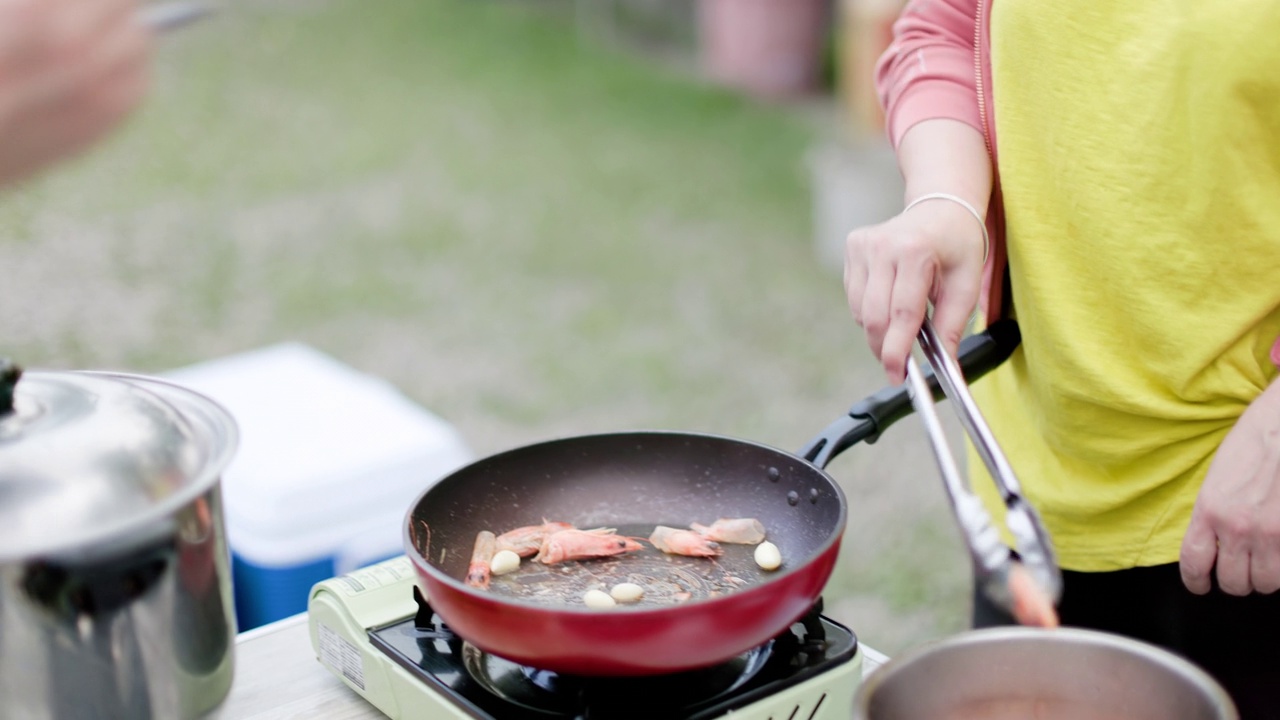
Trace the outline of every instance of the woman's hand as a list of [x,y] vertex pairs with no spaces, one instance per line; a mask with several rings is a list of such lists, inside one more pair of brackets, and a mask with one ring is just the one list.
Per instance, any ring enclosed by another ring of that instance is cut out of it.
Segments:
[[934,303],[933,324],[953,356],[978,299],[985,245],[980,222],[961,204],[943,198],[926,200],[880,225],[855,230],[847,237],[844,284],[851,314],[864,329],[871,349],[883,365],[890,382],[897,384],[904,380],[906,360],[925,317],[928,302]]
[[1183,582],[1190,591],[1201,595],[1211,590],[1210,575],[1216,565],[1218,585],[1227,594],[1242,596],[1255,592],[1270,593],[1280,589],[1280,382],[1274,382],[1246,410],[1226,437],[1214,457],[1197,499],[1181,549],[1180,563]]
[[[930,300],[934,303],[933,324],[953,356],[979,296],[984,249],[983,223],[959,202],[938,198],[923,201],[882,224],[853,231],[847,238],[844,274],[845,289],[852,317],[865,329],[870,349],[881,362],[891,383],[905,380],[905,365]],[[982,133],[973,126],[951,119],[931,119],[914,124],[903,136],[895,152],[905,181],[907,202],[935,193],[947,193],[962,200],[980,214],[986,211],[992,188],[991,164]]]
[[79,152],[110,130],[141,100],[147,84],[148,32],[137,22],[137,0],[0,0],[0,185],[11,183],[63,158]]

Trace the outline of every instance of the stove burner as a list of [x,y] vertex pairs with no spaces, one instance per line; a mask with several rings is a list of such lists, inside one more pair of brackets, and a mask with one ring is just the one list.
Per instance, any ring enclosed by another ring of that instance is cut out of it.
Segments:
[[820,600],[805,617],[774,639],[715,667],[647,677],[600,678],[571,676],[524,666],[484,652],[459,639],[441,620],[414,587],[419,612],[413,617],[368,631],[370,642],[429,688],[445,697],[471,717],[517,720],[597,720],[631,718],[674,720],[710,720],[727,714],[821,674],[854,658],[858,640],[849,629],[822,616]]
[[677,710],[725,697],[749,683],[766,665],[771,656],[774,643],[770,642],[710,668],[646,677],[578,677],[520,665],[485,652],[467,643],[462,648],[463,662],[471,678],[494,695],[523,708],[577,717],[582,708],[592,708],[600,717],[616,717],[628,710],[634,713],[638,703],[653,717],[673,717]]

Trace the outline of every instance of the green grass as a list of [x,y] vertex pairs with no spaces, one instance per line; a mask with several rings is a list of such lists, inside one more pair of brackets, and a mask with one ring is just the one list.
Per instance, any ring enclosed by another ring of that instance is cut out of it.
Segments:
[[232,202],[313,188],[326,177],[335,182],[426,161],[447,171],[460,190],[527,194],[530,180],[549,182],[558,201],[594,204],[596,195],[615,196],[614,203],[653,202],[681,214],[739,207],[740,192],[763,204],[757,216],[766,219],[803,200],[797,181],[796,152],[807,141],[804,131],[785,114],[753,108],[731,93],[712,91],[686,80],[659,76],[636,60],[579,44],[555,15],[511,3],[384,0],[375,7],[353,2],[299,5],[290,13],[248,3],[162,48],[156,97],[114,150],[115,162],[96,160],[97,170],[117,177],[109,193],[97,193],[87,206],[127,207],[159,198],[214,195]]
[[[248,0],[163,41],[157,49],[153,93],[129,124],[98,150],[0,199],[0,264],[9,272],[0,317],[2,351],[28,366],[113,367],[155,372],[284,340],[301,340],[390,382],[458,427],[479,455],[547,437],[638,427],[688,429],[739,436],[793,450],[882,382],[845,310],[839,277],[814,262],[804,154],[814,140],[812,126],[788,108],[764,106],[575,37],[572,22],[542,4],[471,0]],[[914,567],[942,537],[922,533],[918,544],[904,543],[919,516],[892,518],[855,503],[850,522],[882,529],[889,547],[861,546],[849,551],[831,587],[849,594],[886,592],[905,612],[954,595],[962,569],[941,570],[936,583],[893,568]],[[893,439],[838,460],[834,474],[859,476]]]
[[[376,8],[350,1],[279,7],[246,4],[161,46],[154,96],[144,110],[112,144],[0,207],[10,243],[29,237],[31,214],[57,208],[87,222],[119,224],[129,234],[132,213],[161,205],[181,208],[183,239],[208,256],[194,281],[195,309],[206,323],[226,320],[229,300],[222,295],[243,262],[243,239],[231,237],[226,215],[279,202],[296,202],[301,219],[330,235],[266,260],[276,328],[297,328],[351,309],[411,317],[427,302],[449,302],[405,273],[412,266],[449,264],[456,275],[447,292],[482,292],[487,303],[503,302],[502,314],[535,312],[530,303],[508,306],[503,291],[530,296],[566,289],[578,299],[558,318],[530,317],[518,327],[543,336],[542,323],[553,319],[580,342],[593,343],[624,326],[678,318],[688,295],[717,285],[720,243],[732,239],[747,264],[805,262],[807,197],[799,158],[809,139],[807,129],[783,111],[758,108],[727,92],[657,73],[637,60],[577,43],[558,16],[512,3],[387,2]],[[375,228],[358,227],[345,212],[324,207],[365,183],[382,184],[397,195],[390,222]],[[114,270],[137,274],[123,258]],[[558,365],[559,357],[547,357],[533,365]],[[164,352],[152,362],[184,359]]]

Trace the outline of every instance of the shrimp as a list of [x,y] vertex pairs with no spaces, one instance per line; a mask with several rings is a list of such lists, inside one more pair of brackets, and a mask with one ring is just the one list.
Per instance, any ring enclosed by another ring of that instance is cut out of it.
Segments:
[[552,564],[564,561],[590,559],[618,555],[643,549],[641,544],[630,538],[597,530],[586,531],[574,529],[567,529],[557,531],[546,536],[535,559],[545,564]]
[[1053,628],[1059,626],[1059,619],[1050,597],[1035,581],[1028,570],[1023,565],[1015,563],[1010,570],[1008,577],[1008,588],[1013,601],[1012,614],[1019,624],[1049,628]]
[[712,557],[722,555],[723,551],[717,543],[693,531],[677,529],[659,525],[654,530],[649,539],[653,545],[664,553],[697,557]]
[[560,522],[549,522],[544,519],[543,524],[517,528],[496,537],[497,550],[510,550],[522,558],[534,555],[539,551],[547,535],[562,530],[574,529],[571,524]]
[[754,518],[742,518],[732,519],[722,518],[717,520],[709,526],[693,523],[689,525],[694,531],[710,540],[721,543],[740,544],[758,544],[764,540],[766,536],[765,529],[762,523]]
[[488,530],[478,532],[465,582],[469,586],[488,590],[491,570],[490,564],[496,551],[496,536]]

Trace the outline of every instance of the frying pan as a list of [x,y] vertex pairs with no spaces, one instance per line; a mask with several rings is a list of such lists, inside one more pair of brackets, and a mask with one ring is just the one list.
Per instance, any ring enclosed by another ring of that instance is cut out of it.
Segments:
[[[578,676],[643,676],[695,669],[722,663],[781,634],[814,606],[834,567],[847,516],[846,496],[824,468],[836,455],[861,440],[873,442],[890,424],[912,412],[906,387],[888,387],[856,404],[797,454],[741,439],[689,432],[637,431],[572,437],[525,446],[484,458],[452,473],[422,493],[408,511],[403,533],[406,551],[417,570],[419,585],[435,611],[457,635],[483,651],[527,666]],[[495,579],[487,591],[463,584],[476,536],[482,529],[496,533],[549,520],[568,522],[579,528],[613,527],[622,534],[646,538],[656,524],[686,529],[692,521],[708,524],[721,517],[759,518],[784,559],[781,569],[767,573],[756,568],[749,546],[724,546],[725,556],[712,560],[666,556],[651,548],[619,557],[547,566],[527,560],[516,574]],[[1005,361],[1021,340],[1014,321],[1001,321],[962,342],[958,360],[970,382]],[[587,608],[581,601],[582,590],[593,585],[605,588],[622,579],[638,580],[657,596],[638,604],[602,611]],[[936,381],[928,376],[935,398],[942,398]]]

